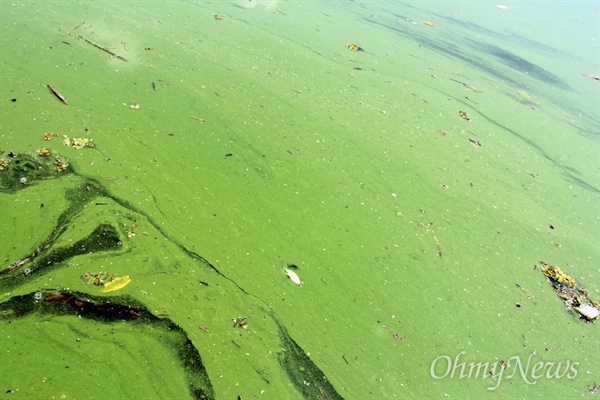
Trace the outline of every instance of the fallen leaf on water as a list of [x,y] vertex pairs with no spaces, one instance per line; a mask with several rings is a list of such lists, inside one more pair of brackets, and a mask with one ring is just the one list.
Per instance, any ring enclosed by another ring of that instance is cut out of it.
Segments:
[[288,276],[294,283],[298,285],[302,285],[302,283],[298,275],[294,272],[288,269],[285,269],[285,271]]
[[101,291],[105,293],[114,291],[122,289],[124,287],[131,282],[131,280],[129,276],[123,276],[118,278],[117,278],[112,281],[105,284],[103,290]]

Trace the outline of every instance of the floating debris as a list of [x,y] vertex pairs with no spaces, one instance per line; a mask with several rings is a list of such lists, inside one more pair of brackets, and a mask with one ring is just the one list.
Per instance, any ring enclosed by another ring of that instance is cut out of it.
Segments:
[[582,318],[587,320],[590,321],[597,319],[600,314],[600,310],[597,308],[588,304],[581,304],[580,306],[574,307],[573,307],[575,311],[576,311],[580,314]]
[[54,134],[50,132],[45,134],[44,133],[43,140],[47,141],[51,141],[54,137],[60,137],[60,134]]
[[64,135],[63,136],[64,138],[63,143],[64,145],[72,147],[76,149],[81,149],[85,147],[90,147],[92,148],[96,146],[92,143],[91,144],[92,139],[84,138],[69,138],[68,136]]
[[469,138],[470,143],[475,147],[478,148],[482,147],[482,143],[479,141],[475,139],[471,138]]
[[6,274],[10,272],[15,269],[20,267],[33,260],[29,257],[23,260],[18,260],[14,262],[4,270],[0,271],[0,275]]
[[600,80],[600,76],[598,76],[590,74],[582,74],[583,76],[596,80]]
[[105,284],[103,289],[102,290],[103,293],[111,292],[113,291],[120,290],[131,282],[131,280],[129,276],[121,276],[123,277],[116,278],[112,280],[112,281]]
[[140,109],[140,105],[136,103],[130,103],[129,106],[129,108],[134,109]]
[[465,111],[461,111],[459,110],[458,112],[461,117],[465,120],[467,121],[471,121],[471,118],[470,118],[468,113]]
[[431,27],[436,27],[436,24],[430,21],[423,21],[424,24]]
[[247,317],[236,317],[238,318],[233,318],[232,321],[234,323],[233,327],[235,328],[239,327],[240,328],[247,329],[248,327],[247,321]]
[[285,268],[285,271],[288,277],[296,284],[301,286],[303,283],[295,272],[290,270],[290,269]]
[[57,157],[55,161],[54,162],[54,166],[55,166],[57,171],[60,172],[66,171],[69,166],[69,164],[64,157]]
[[116,275],[112,274],[108,274],[106,271],[102,271],[98,273],[87,272],[80,277],[85,280],[86,280],[88,285],[92,284],[96,286],[103,286],[107,283],[115,279]]
[[437,253],[440,258],[442,258],[442,253],[439,241],[437,237],[436,237],[434,232],[432,231],[433,238],[435,242],[437,247],[438,253]]
[[353,43],[349,45],[348,44],[347,48],[352,51],[365,51],[357,44]]
[[529,93],[521,89],[519,89],[518,91],[517,89],[517,94],[518,94],[522,97],[528,100],[532,100],[533,98]]
[[530,297],[530,299],[534,297],[528,290],[518,284],[515,285],[520,289],[526,294],[529,299]]
[[95,43],[80,35],[76,36],[75,35],[75,39],[83,40],[88,43],[101,50],[108,53],[112,56],[120,59],[124,61],[127,61],[127,59],[123,57],[118,55],[107,48],[98,44]]
[[50,151],[45,148],[43,148],[35,151],[38,156],[46,157],[50,157],[51,155]]
[[483,93],[483,91],[479,89],[461,81],[451,78],[449,78],[450,80],[460,84],[469,89],[477,93]]
[[576,280],[565,273],[561,268],[550,265],[543,261],[539,261],[542,265],[542,271],[555,292],[564,302],[567,307],[575,311],[581,319],[587,322],[592,322],[600,317],[600,304],[596,301],[590,298],[588,292],[577,284]]
[[119,277],[115,274],[110,274],[104,271],[96,273],[88,272],[83,274],[81,278],[87,281],[87,284],[92,284],[96,286],[103,286],[102,293],[110,292],[118,290],[124,287],[131,282],[130,276],[125,276]]
[[49,83],[47,86],[65,105],[68,105],[68,102],[66,98],[51,85]]

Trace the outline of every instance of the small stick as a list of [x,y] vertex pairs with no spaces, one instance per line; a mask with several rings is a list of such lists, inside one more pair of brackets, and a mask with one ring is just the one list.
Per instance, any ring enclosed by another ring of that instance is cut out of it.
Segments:
[[156,86],[155,82],[152,82],[151,84],[154,91],[156,91]]
[[80,35],[75,38],[83,40],[99,49],[108,53],[113,56],[118,58],[124,61],[128,60],[123,57],[119,55],[118,55],[107,48],[93,42],[86,38],[81,35]]
[[342,355],[342,357],[346,363],[346,364],[350,364],[349,363],[345,355]]
[[319,389],[319,390],[322,397],[326,400],[328,399],[327,395],[324,392],[320,386]]
[[515,285],[522,290],[526,294],[529,299],[530,297],[530,299],[534,297],[528,290],[518,284]]
[[478,147],[482,147],[482,143],[480,141],[470,138],[469,139],[469,140],[473,146]]
[[241,348],[241,346],[234,341],[232,339],[232,343],[234,344],[239,348]]
[[434,240],[435,240],[437,247],[438,251],[438,255],[441,259],[442,256],[442,253],[439,242],[437,238],[433,232],[432,232]]
[[47,86],[65,105],[68,105],[68,103],[67,99],[52,86],[53,85],[48,84]]
[[206,122],[205,119],[200,118],[193,116],[189,116],[189,118],[202,122]]
[[203,326],[199,326],[199,330],[200,329],[206,332],[209,332],[209,328],[208,330],[207,328]]
[[75,27],[74,30],[77,30],[78,29],[85,24],[85,21]]
[[16,261],[4,270],[0,271],[0,275],[8,273],[13,270],[31,261],[31,258],[29,257],[23,260],[17,261]]

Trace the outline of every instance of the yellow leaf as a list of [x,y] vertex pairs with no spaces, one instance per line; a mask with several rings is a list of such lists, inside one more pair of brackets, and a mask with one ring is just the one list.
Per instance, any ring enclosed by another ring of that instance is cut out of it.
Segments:
[[103,293],[115,291],[121,289],[131,282],[131,280],[129,276],[123,276],[118,278],[117,278],[112,281],[105,284],[103,289],[102,290]]

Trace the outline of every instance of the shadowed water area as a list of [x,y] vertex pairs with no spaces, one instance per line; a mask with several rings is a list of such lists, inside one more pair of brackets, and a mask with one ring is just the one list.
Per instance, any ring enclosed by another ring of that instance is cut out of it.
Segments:
[[[552,4],[516,3],[503,10],[488,2],[320,2],[251,0],[226,2],[0,2],[0,315],[0,398],[267,399],[496,398],[573,398],[597,391],[600,380],[598,321],[584,319],[599,298],[600,215],[599,82],[581,74],[599,75],[597,3],[581,2]],[[578,300],[589,305],[584,316]]]

